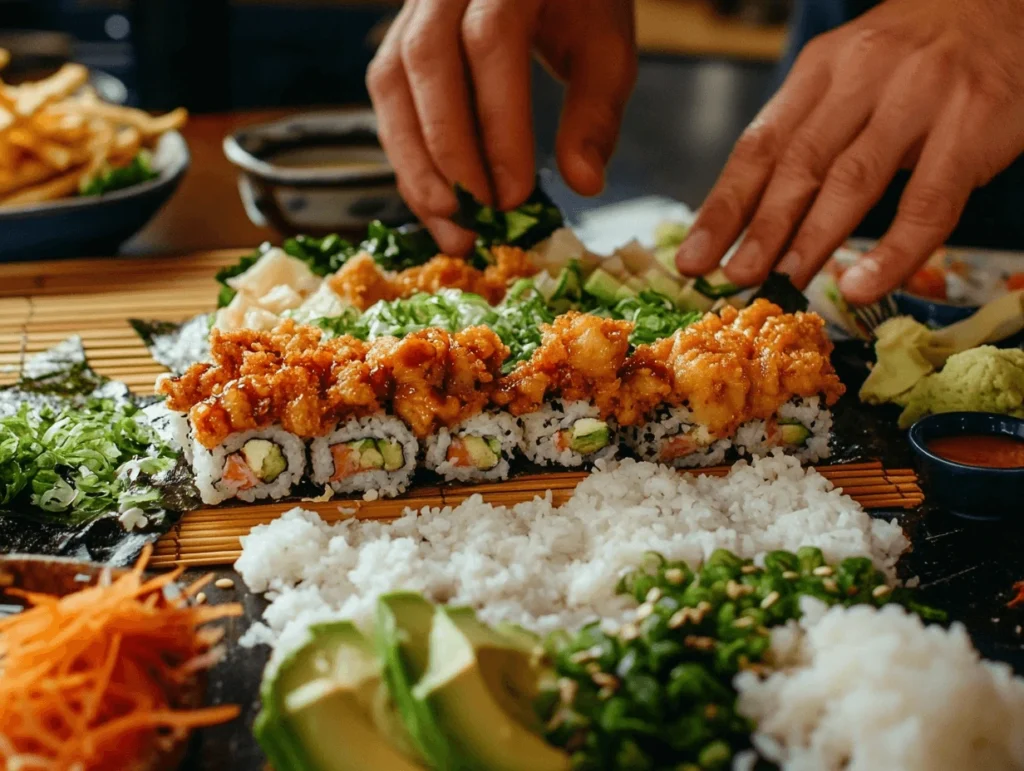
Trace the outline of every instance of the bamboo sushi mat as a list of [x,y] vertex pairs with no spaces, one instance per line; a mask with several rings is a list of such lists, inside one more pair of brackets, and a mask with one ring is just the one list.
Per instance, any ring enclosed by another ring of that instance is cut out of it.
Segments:
[[[197,253],[181,257],[58,261],[0,266],[0,385],[13,383],[25,358],[46,349],[72,335],[81,335],[91,364],[97,372],[123,382],[138,393],[151,393],[157,376],[164,371],[151,357],[126,320],[133,318],[182,321],[212,309],[218,287],[212,276],[218,267],[235,262],[242,250]],[[585,473],[559,472],[519,477],[500,484],[416,488],[397,500],[271,503],[200,510],[186,514],[178,525],[158,542],[152,563],[153,567],[230,565],[240,554],[239,538],[256,525],[268,523],[282,512],[297,505],[316,511],[328,523],[351,517],[386,520],[400,516],[406,508],[420,509],[426,506],[456,505],[473,494],[482,494],[490,504],[510,505],[550,492],[558,505],[567,501]],[[907,469],[887,470],[878,462],[820,467],[821,473],[868,509],[915,508],[924,501],[914,471]],[[727,468],[714,468],[699,473],[725,475]]]

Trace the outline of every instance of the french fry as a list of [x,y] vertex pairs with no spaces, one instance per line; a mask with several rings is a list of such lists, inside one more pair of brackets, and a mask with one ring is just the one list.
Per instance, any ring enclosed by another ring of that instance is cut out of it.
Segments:
[[0,169],[0,198],[45,182],[60,174],[47,164],[37,159],[30,159],[21,162],[15,167],[8,169]]
[[48,103],[67,97],[88,82],[88,70],[79,64],[66,64],[56,73],[48,78],[38,82],[19,86],[14,89],[14,113],[23,117],[32,115]]
[[32,205],[60,199],[70,196],[78,190],[86,173],[86,166],[82,166],[64,173],[43,183],[24,188],[13,194],[0,198],[0,208],[8,208]]
[[142,137],[138,129],[129,126],[119,130],[116,135],[110,151],[109,163],[115,167],[127,165],[140,151],[142,144]]
[[182,128],[188,120],[188,112],[183,108],[179,108],[162,116],[156,117],[137,109],[114,105],[100,101],[97,96],[79,99],[80,108],[85,114],[105,119],[114,123],[136,128],[145,140]]

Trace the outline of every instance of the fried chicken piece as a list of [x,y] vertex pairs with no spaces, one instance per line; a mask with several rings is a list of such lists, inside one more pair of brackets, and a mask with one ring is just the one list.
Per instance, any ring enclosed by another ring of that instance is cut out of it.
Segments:
[[366,310],[380,300],[393,300],[400,296],[397,292],[390,277],[381,269],[368,253],[361,253],[348,260],[338,272],[326,279],[329,286],[336,294],[360,310]]
[[452,426],[478,413],[485,407],[501,373],[501,367],[509,352],[495,333],[487,327],[473,327],[454,334],[438,329],[427,329],[410,334],[401,339],[383,338],[373,343],[367,357],[372,379],[379,395],[390,399],[394,413],[405,422],[418,437],[424,438],[439,426]]
[[625,362],[629,347],[629,337],[633,329],[632,322],[603,318],[589,314],[572,311],[557,317],[552,324],[544,326],[541,345],[529,360],[520,363],[512,373],[503,379],[495,398],[497,404],[507,407],[512,414],[519,415],[535,411],[552,395],[570,401],[582,399],[595,403],[605,418],[616,409],[622,382],[618,375]]

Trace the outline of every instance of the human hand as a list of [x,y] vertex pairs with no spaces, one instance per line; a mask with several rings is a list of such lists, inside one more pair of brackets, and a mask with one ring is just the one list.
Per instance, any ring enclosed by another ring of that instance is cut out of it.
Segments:
[[603,187],[604,169],[616,143],[624,107],[635,80],[636,66],[632,0],[407,0],[368,69],[367,84],[378,118],[380,140],[396,171],[399,190],[412,211],[426,224],[443,250],[455,255],[469,250],[474,238],[447,219],[458,208],[452,185],[459,182],[479,200],[508,210],[528,198],[536,181],[530,88],[531,50],[535,50],[551,71],[568,84],[556,146],[557,163],[567,184],[582,195],[596,195]]
[[758,284],[774,269],[787,274],[803,289],[875,204],[900,168],[914,169],[892,225],[876,247],[841,277],[840,290],[851,303],[869,303],[902,284],[952,232],[972,190],[986,183],[1024,151],[1024,58],[1019,53],[1024,34],[1024,0],[889,0],[858,19],[810,42],[781,88],[742,136],[677,255],[677,267],[687,275],[701,275],[713,269],[748,225],[744,239],[724,271],[738,285]]

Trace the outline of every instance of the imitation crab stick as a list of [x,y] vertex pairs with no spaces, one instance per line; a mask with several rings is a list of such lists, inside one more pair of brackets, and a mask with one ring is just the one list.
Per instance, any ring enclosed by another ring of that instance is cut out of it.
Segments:
[[215,664],[220,652],[214,647],[223,632],[204,624],[241,613],[240,605],[192,606],[187,601],[205,582],[195,582],[177,598],[169,599],[163,590],[181,575],[181,569],[147,581],[142,574],[152,549],[148,546],[134,569],[113,580],[101,580],[97,585],[63,597],[11,589],[6,592],[27,602],[28,610],[0,622],[0,771],[26,768],[47,770],[142,769],[164,748],[187,735],[190,730],[232,720],[240,711],[235,705],[186,710],[180,704],[196,671]]

